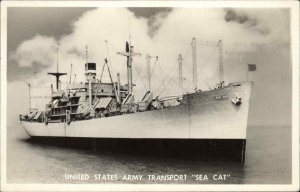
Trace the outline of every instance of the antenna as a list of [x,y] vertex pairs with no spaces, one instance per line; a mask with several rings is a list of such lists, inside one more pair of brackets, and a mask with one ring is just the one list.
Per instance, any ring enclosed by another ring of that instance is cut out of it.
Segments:
[[129,26],[129,49],[131,45],[131,25],[130,20],[131,22],[129,13],[128,11],[128,20],[129,24],[128,22]]
[[58,63],[59,59],[59,48],[60,44],[58,40],[57,41],[57,74],[59,70],[58,68],[59,62]]

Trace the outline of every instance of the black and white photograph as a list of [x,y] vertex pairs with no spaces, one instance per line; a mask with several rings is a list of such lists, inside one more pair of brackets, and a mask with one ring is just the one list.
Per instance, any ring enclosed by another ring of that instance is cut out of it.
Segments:
[[243,3],[239,1],[224,2],[210,1],[191,2],[175,1],[121,1],[40,1],[16,2],[3,1],[1,5],[1,191],[87,191],[91,190],[108,191],[158,191],[162,190],[181,191],[216,191],[221,190],[246,191],[299,191],[299,42],[299,3],[295,1],[262,1]]

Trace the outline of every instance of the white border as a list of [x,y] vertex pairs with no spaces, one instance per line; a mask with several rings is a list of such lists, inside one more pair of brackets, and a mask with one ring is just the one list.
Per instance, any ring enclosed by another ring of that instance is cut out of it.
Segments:
[[[172,190],[181,191],[259,191],[299,191],[299,3],[296,1],[251,1],[244,2],[240,1],[177,1],[89,1],[77,1],[73,2],[69,1],[5,1],[1,3],[1,190],[6,191],[93,191],[168,191]],[[216,185],[196,184],[189,185],[185,184],[132,184],[6,184],[6,121],[7,97],[6,93],[7,87],[7,36],[7,7],[204,7],[209,8],[232,7],[255,8],[291,8],[291,34],[292,56],[293,81],[292,102],[292,180],[292,184],[288,185],[264,185],[228,184],[224,185],[220,184]]]

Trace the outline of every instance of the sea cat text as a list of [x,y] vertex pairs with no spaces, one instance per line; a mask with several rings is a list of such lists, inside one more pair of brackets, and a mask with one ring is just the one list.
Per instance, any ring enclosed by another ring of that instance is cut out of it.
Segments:
[[222,180],[227,180],[230,176],[230,174],[213,174],[208,176],[207,174],[195,174],[191,175],[183,174],[165,174],[161,175],[147,174],[148,175],[134,174],[119,175],[115,174],[92,174],[94,175],[86,174],[64,174],[64,179],[68,181],[86,181],[90,180],[99,181],[114,181],[118,180],[125,181],[139,181],[143,180],[154,181],[185,181],[189,179],[199,181],[204,181],[213,180],[217,181]]

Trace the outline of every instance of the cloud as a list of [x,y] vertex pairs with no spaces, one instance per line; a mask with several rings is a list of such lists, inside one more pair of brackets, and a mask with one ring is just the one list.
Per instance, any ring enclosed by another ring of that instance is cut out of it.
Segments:
[[261,25],[257,18],[249,16],[246,12],[230,9],[225,9],[225,14],[224,18],[226,22],[235,22],[242,25],[247,28],[250,29],[254,30],[263,35],[268,35],[270,32],[270,28],[269,28],[265,25]]
[[22,42],[18,47],[16,51],[11,57],[11,59],[18,61],[19,66],[22,67],[29,67],[36,63],[43,68],[48,67],[54,63],[54,56],[56,52],[56,41],[54,37],[42,36],[38,34],[33,38]]
[[151,37],[155,36],[157,32],[160,28],[162,24],[163,24],[165,19],[168,15],[171,10],[166,11],[160,12],[154,15],[150,16],[147,22],[148,24],[149,29],[148,31],[148,35]]
[[247,23],[245,22],[249,22],[251,26],[255,26],[257,23],[256,19],[254,18],[249,18],[247,14],[245,13],[239,13],[232,9],[225,9],[226,14],[225,15],[224,17],[225,21],[230,22],[236,22],[242,24]]
[[[284,34],[289,33],[289,13],[287,9],[277,9],[276,11],[273,9],[237,9],[227,8],[223,10],[225,11],[224,20],[229,23],[235,23],[240,25],[244,28],[260,34],[266,36],[270,39],[273,37],[282,39],[278,33],[279,31]],[[277,25],[280,24],[280,26]]]
[[[184,55],[183,70],[185,79],[184,84],[185,91],[191,91],[192,79],[191,40],[193,36],[198,39],[197,50],[198,72],[199,79],[198,88],[206,89],[218,82],[218,48],[201,45],[201,40],[216,42],[221,38],[224,43],[224,64],[230,56],[237,57],[235,63],[230,63],[234,67],[246,63],[244,55],[248,52],[255,52],[258,46],[265,44],[280,44],[289,42],[288,10],[278,9],[263,10],[259,9],[228,9],[186,8],[175,8],[170,11],[158,13],[148,18],[138,17],[132,12],[124,8],[101,8],[88,11],[72,24],[72,33],[60,37],[59,66],[60,71],[69,73],[71,64],[73,65],[72,82],[76,73],[76,82],[85,81],[84,69],[86,46],[88,46],[88,61],[97,63],[98,79],[105,59],[109,59],[114,81],[117,72],[121,73],[121,83],[127,83],[126,64],[126,58],[117,54],[118,50],[123,52],[130,33],[132,43],[135,47],[135,51],[143,53],[141,57],[135,57],[133,66],[134,80],[137,85],[135,89],[139,99],[146,92],[146,53],[155,56],[159,56],[159,61],[151,60],[151,66],[154,72],[152,86],[155,93],[160,95],[169,94],[178,94],[179,89],[178,84],[177,59],[179,54]],[[54,78],[47,76],[46,73],[56,71],[56,39],[46,36],[36,35],[34,38],[24,41],[17,49],[12,58],[16,60],[20,67],[39,67],[35,77],[31,77],[27,82],[35,82],[39,84],[49,84],[49,77],[54,85]],[[226,73],[224,77],[231,81],[239,72]],[[62,77],[62,82],[67,82],[70,76]],[[109,81],[107,71],[104,76],[104,80]]]

